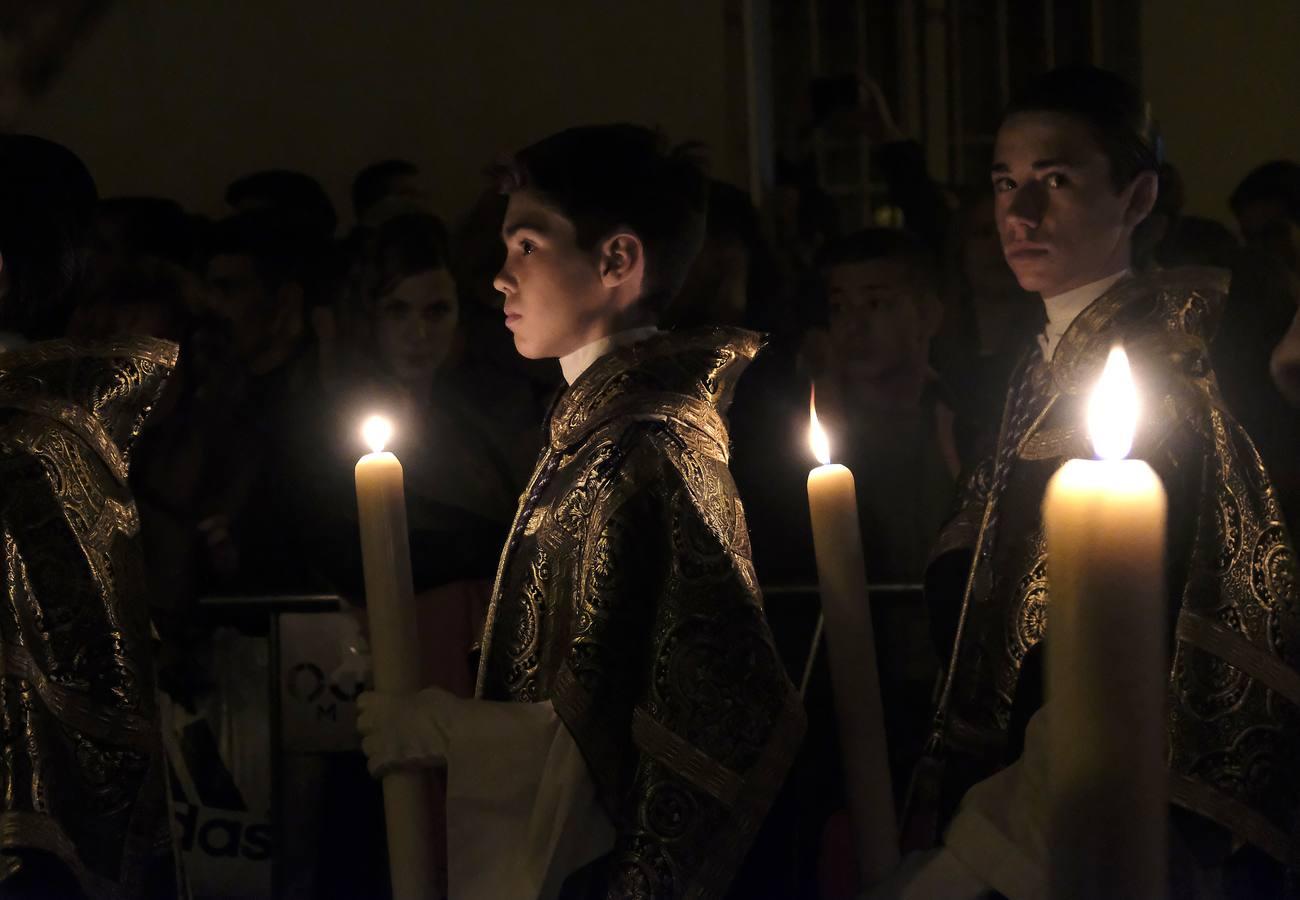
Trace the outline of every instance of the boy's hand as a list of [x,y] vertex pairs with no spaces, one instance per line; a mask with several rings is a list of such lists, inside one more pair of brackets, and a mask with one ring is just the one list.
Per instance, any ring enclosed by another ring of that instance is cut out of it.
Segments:
[[440,688],[432,687],[415,694],[390,694],[371,691],[362,693],[357,699],[358,711],[357,727],[363,738],[362,745],[371,774],[378,778],[396,769],[435,767],[445,765],[447,749],[447,730],[442,718],[447,705],[443,698],[456,699]]

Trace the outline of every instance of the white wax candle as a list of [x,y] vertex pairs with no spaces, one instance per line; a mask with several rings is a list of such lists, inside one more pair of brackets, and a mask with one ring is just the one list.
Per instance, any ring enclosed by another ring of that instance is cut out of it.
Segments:
[[873,629],[853,475],[845,465],[829,464],[829,445],[813,410],[811,414],[814,451],[824,464],[809,473],[808,494],[833,693],[840,735],[850,812],[864,888],[876,884],[897,865],[899,858],[897,825],[890,773]]
[[1043,505],[1050,591],[1046,653],[1050,803],[1048,840],[1052,898],[1161,898],[1166,894],[1168,807],[1166,752],[1167,632],[1164,558],[1167,499],[1159,478],[1145,462],[1125,459],[1136,422],[1136,396],[1122,351],[1113,351],[1089,412],[1093,440],[1103,460],[1071,460],[1051,479]]
[[[367,420],[364,434],[374,451],[359,460],[355,472],[369,628],[376,691],[395,694],[412,693],[422,688],[402,468],[395,454],[382,451],[392,429],[383,419]],[[392,888],[394,900],[424,900],[436,897],[438,892],[433,863],[433,832],[429,774],[419,771],[397,771],[385,775],[382,782]]]

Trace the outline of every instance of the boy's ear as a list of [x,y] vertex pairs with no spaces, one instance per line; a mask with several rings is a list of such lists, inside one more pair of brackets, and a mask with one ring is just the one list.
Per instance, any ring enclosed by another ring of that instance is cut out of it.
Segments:
[[1159,188],[1158,176],[1156,172],[1148,170],[1139,173],[1130,187],[1130,197],[1125,217],[1131,227],[1135,227],[1150,216],[1157,200]]
[[609,237],[600,246],[599,272],[603,283],[607,288],[617,287],[644,278],[644,247],[639,237],[629,232],[618,232]]

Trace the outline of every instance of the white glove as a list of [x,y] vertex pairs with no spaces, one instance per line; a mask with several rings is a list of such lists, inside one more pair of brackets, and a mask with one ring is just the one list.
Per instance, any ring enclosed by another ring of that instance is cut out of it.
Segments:
[[363,738],[362,745],[371,774],[378,778],[395,769],[438,767],[445,765],[448,745],[448,725],[452,706],[459,701],[455,696],[440,688],[431,687],[414,694],[389,694],[372,691],[362,693],[357,700],[358,712],[357,727]]

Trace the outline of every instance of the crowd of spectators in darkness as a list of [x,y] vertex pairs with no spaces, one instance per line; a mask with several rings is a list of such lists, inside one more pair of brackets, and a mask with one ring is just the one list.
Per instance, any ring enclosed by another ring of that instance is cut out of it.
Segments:
[[[540,445],[548,406],[562,386],[558,365],[524,361],[514,352],[491,281],[501,263],[502,196],[487,188],[469,211],[446,222],[433,210],[427,179],[473,177],[473,173],[427,172],[411,161],[391,159],[356,174],[347,227],[319,183],[305,173],[273,169],[238,178],[226,191],[227,214],[212,221],[161,197],[117,197],[100,200],[86,250],[86,279],[66,332],[79,340],[145,334],[178,342],[181,365],[146,426],[131,472],[149,565],[154,616],[177,693],[199,689],[185,665],[205,638],[197,600],[214,595],[333,593],[363,603],[352,476],[364,414],[383,410],[398,424],[394,446],[405,467],[416,590],[453,600],[455,625],[441,628],[442,640],[464,641],[461,671],[439,676],[468,692],[472,642],[516,502]],[[768,586],[811,584],[815,577],[803,483],[812,460],[806,440],[811,388],[836,441],[836,457],[855,471],[871,581],[916,586],[963,469],[995,435],[1011,370],[1046,322],[1041,300],[1021,290],[1002,257],[988,185],[943,186],[930,176],[921,145],[900,132],[878,87],[868,80],[844,97],[822,83],[812,97],[813,118],[797,145],[783,150],[765,218],[741,188],[713,181],[706,240],[682,291],[666,308],[664,326],[741,325],[766,332],[769,345],[742,382],[732,410],[733,470],[746,507],[759,578]],[[1173,164],[1161,171],[1159,203],[1142,233],[1145,266],[1211,265],[1232,271],[1232,291],[1212,351],[1226,405],[1256,440],[1293,526],[1300,511],[1300,205],[1300,164],[1280,159],[1247,173],[1229,199],[1237,229],[1184,213],[1182,179]],[[897,712],[904,706],[924,719],[938,661],[928,642],[923,604],[877,609],[900,786],[925,726]],[[848,229],[815,175],[813,140],[828,128],[866,136],[887,189],[890,227]],[[5,347],[52,336],[45,323],[3,322]]]

